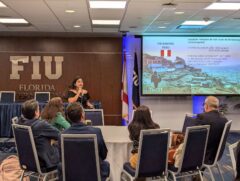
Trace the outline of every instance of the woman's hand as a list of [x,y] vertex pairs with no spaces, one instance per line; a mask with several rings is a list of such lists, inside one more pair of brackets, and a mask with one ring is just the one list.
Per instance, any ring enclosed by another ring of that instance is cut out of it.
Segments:
[[82,94],[87,94],[87,90],[83,89],[82,90]]
[[83,89],[81,88],[80,87],[77,91],[77,94],[78,96],[82,94]]
[[94,109],[94,105],[92,104],[88,101],[87,100],[87,105],[90,109]]

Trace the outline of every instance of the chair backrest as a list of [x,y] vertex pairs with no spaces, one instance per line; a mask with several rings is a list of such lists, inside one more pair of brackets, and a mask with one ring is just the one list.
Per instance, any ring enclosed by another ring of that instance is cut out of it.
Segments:
[[18,120],[18,117],[16,116],[14,117],[13,117],[11,121],[12,121],[12,124],[17,124]]
[[50,92],[35,92],[34,97],[34,99],[38,101],[39,102],[43,102],[44,103],[49,101],[50,99]]
[[1,91],[0,94],[0,102],[5,103],[11,103],[15,102],[15,91]]
[[141,130],[139,144],[138,160],[137,165],[135,176],[135,178],[140,177],[149,177],[162,176],[167,174],[168,156],[169,145],[169,141],[170,129],[150,129],[148,130]]
[[33,136],[32,130],[30,126],[19,125],[17,124],[12,124],[14,139],[15,137],[15,142],[19,159],[20,165],[23,170],[31,171],[35,172],[42,173],[40,167],[39,161],[36,148],[35,143]]
[[199,126],[187,127],[186,130],[184,141],[182,149],[182,156],[180,161],[180,165],[177,172],[179,173],[182,172],[193,171],[201,168],[204,162],[205,155],[207,144],[210,127],[209,125],[205,125],[203,126]]
[[236,167],[236,163],[238,151],[238,144],[240,144],[240,141],[237,142],[233,144],[229,145],[229,151],[232,164],[235,177],[237,174]]
[[85,119],[87,120],[91,120],[92,125],[95,126],[103,126],[104,124],[104,116],[103,109],[86,109],[84,110],[85,114]]
[[182,131],[183,134],[184,132],[185,134],[186,130],[187,127],[196,126],[196,120],[195,122],[196,115],[192,114],[186,114],[185,117],[183,126]]
[[61,137],[61,143],[62,159],[63,181],[75,181],[77,177],[77,181],[86,181],[90,180],[101,181],[100,171],[99,158],[98,153],[97,138],[95,134],[62,134]]
[[213,165],[215,165],[216,164],[218,160],[220,160],[223,154],[225,147],[227,139],[231,126],[232,120],[229,120],[225,125],[223,131],[219,145],[217,151],[214,161]]

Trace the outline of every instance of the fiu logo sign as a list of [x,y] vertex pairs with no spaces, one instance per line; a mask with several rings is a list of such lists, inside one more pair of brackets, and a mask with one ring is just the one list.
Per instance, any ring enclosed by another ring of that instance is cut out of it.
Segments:
[[[32,80],[41,80],[42,76],[40,73],[40,68],[41,56],[10,56],[10,60],[11,64],[12,64],[11,69],[10,79],[14,80],[16,79],[20,79],[19,71],[24,71],[24,65],[19,65],[19,63],[25,64],[29,63],[30,58],[33,65],[33,69],[31,77]],[[51,80],[58,79],[62,76],[62,62],[64,61],[63,56],[54,56],[55,66],[56,64],[55,70],[56,70],[54,74],[52,72],[52,65],[53,57],[51,56],[42,56],[43,61],[45,65],[45,76],[49,79]]]

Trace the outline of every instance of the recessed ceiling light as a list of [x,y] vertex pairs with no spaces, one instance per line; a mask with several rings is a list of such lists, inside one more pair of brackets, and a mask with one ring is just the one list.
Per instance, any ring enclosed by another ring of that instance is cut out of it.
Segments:
[[197,25],[201,25],[206,26],[216,21],[186,21],[181,24],[182,25],[194,25],[192,26]]
[[97,25],[119,25],[120,24],[120,20],[92,20],[92,24]]
[[25,19],[19,18],[0,18],[0,23],[9,24],[28,24],[28,23]]
[[70,10],[65,10],[66,13],[75,13],[75,10],[74,10],[68,9]]
[[82,26],[78,25],[75,25],[72,27],[76,28],[80,28]]
[[0,7],[5,7],[7,6],[0,1]]
[[204,9],[208,10],[239,10],[240,8],[240,3],[213,3]]
[[207,26],[199,25],[180,25],[175,29],[179,29],[192,30],[197,30],[205,28]]
[[167,25],[171,23],[170,22],[166,22],[163,24]]
[[162,29],[167,28],[164,26],[160,26],[157,28]]
[[180,12],[175,12],[175,14],[181,15],[179,14],[184,14],[184,12],[178,11]]
[[114,9],[124,9],[126,5],[126,1],[89,1],[90,5],[90,8],[99,8]]

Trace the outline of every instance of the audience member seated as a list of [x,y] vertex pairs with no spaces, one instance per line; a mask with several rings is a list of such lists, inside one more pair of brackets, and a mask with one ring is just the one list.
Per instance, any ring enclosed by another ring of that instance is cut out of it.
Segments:
[[130,140],[131,139],[133,142],[133,148],[131,152],[132,154],[130,158],[130,163],[131,167],[136,168],[137,163],[138,155],[139,139],[141,130],[148,129],[156,129],[161,127],[157,124],[153,122],[149,108],[147,106],[141,105],[143,106],[138,107],[135,112],[134,115],[132,122],[131,122],[128,127]]
[[84,85],[82,78],[78,77],[76,77],[73,81],[69,88],[70,88],[68,92],[68,101],[69,103],[78,102],[86,109],[91,109],[95,107],[90,103],[89,98],[90,100],[90,98],[89,94],[87,90],[83,89],[83,85]]
[[201,114],[198,114],[196,120],[196,125],[210,125],[210,130],[208,138],[208,142],[206,152],[205,159],[205,163],[210,164],[212,164],[214,161],[220,141],[223,131],[225,124],[228,120],[225,118],[223,114],[218,111],[219,105],[219,101],[216,97],[212,96],[208,96],[205,100],[204,106],[204,110],[205,112]]
[[71,127],[63,131],[62,134],[96,134],[97,136],[98,147],[100,162],[100,167],[102,180],[104,180],[109,176],[110,170],[110,166],[108,162],[107,161],[103,161],[106,159],[108,151],[103,138],[101,130],[99,128],[95,128],[90,126],[88,126],[83,123],[85,118],[84,117],[84,111],[80,103],[75,102],[68,105],[66,112],[67,117],[72,123]]
[[237,172],[236,181],[240,181],[240,140],[237,147],[237,153],[236,166]]
[[41,168],[45,168],[46,169],[50,168],[55,167],[58,165],[59,161],[59,154],[57,146],[55,144],[51,144],[53,139],[54,140],[58,140],[59,135],[59,131],[47,122],[39,119],[40,112],[39,111],[39,105],[37,101],[33,99],[27,101],[23,103],[22,108],[22,117],[18,120],[18,124],[29,126],[31,126],[39,158],[39,160]]
[[184,140],[184,134],[180,133],[173,133],[172,136],[171,148],[169,148],[168,160],[168,164],[173,165],[174,165],[174,167],[178,168],[179,166],[182,153],[183,144]]
[[64,108],[62,100],[60,97],[54,97],[56,98],[52,98],[46,105],[43,110],[41,114],[41,118],[48,121],[51,124],[59,130],[61,131],[65,129],[70,127],[70,123],[64,118]]

